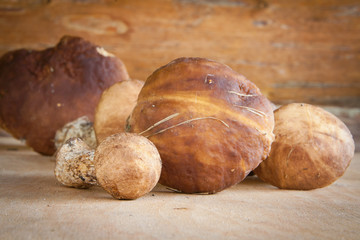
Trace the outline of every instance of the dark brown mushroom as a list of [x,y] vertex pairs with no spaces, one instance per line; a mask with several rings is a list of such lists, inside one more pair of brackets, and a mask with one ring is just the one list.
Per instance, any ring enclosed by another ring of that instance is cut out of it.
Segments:
[[100,47],[78,37],[64,36],[56,46],[40,51],[22,49],[9,52],[0,58],[0,127],[12,134],[15,138],[24,139],[28,145],[41,154],[52,155],[55,151],[54,140],[55,132],[67,123],[85,115],[93,122],[95,108],[102,92],[114,83],[129,79],[128,74],[123,62]]

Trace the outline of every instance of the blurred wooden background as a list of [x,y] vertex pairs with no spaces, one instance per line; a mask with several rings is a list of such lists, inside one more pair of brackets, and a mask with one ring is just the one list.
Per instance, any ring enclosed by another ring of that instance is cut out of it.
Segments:
[[360,0],[197,0],[155,0],[151,1],[127,0],[1,0],[0,5],[0,55],[10,50],[21,48],[43,49],[55,45],[63,35],[75,35],[80,36],[102,46],[123,60],[132,78],[144,80],[157,68],[176,58],[183,56],[193,56],[206,57],[225,63],[255,83],[270,100],[279,105],[290,102],[304,102],[323,106],[344,120],[352,132],[359,148],[360,132]]

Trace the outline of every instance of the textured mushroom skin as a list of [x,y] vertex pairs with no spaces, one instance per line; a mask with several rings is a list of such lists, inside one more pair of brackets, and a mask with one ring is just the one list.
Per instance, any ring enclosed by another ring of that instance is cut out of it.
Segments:
[[[161,174],[160,183],[186,193],[215,193],[233,185],[244,179],[248,173],[258,166],[261,161],[267,157],[274,137],[272,133],[274,125],[273,113],[270,102],[265,98],[254,84],[225,65],[204,58],[181,58],[173,61],[155,71],[146,81],[139,95],[137,104],[129,120],[128,128],[130,132],[140,133],[154,124],[171,115],[178,113],[175,117],[158,125],[145,133],[158,149],[163,163],[163,169]],[[188,120],[197,118],[206,118],[192,121],[159,133],[159,131]],[[261,111],[264,115],[251,111],[243,107],[249,107]],[[245,94],[248,96],[240,96],[232,92]]]
[[150,192],[155,186],[160,178],[161,166],[161,161],[159,153],[153,143],[144,137],[130,133],[119,133],[107,137],[100,143],[96,150],[94,159],[95,163],[96,175],[99,184],[116,199],[136,199]]
[[18,139],[24,139],[28,145],[38,152],[47,155],[52,155],[55,151],[54,140],[55,132],[65,124],[81,116],[86,115],[93,121],[94,111],[102,91],[116,82],[128,79],[128,74],[122,62],[115,57],[103,54],[103,49],[89,42],[77,37],[64,36],[55,47],[46,49],[42,51],[37,51],[22,49],[9,52],[0,58],[0,126]]
[[342,176],[349,165],[354,155],[355,144],[350,132],[344,123],[335,116],[319,107],[302,103],[292,103],[281,107],[275,111],[275,127],[274,131],[275,137],[269,157],[258,166],[254,171],[258,176],[262,180],[280,188],[287,189],[307,190],[319,188],[327,186]]
[[55,136],[54,140],[56,149],[60,149],[60,148],[68,139],[72,138],[77,137],[83,140],[90,148],[95,149],[97,145],[94,128],[92,123],[87,116],[83,116],[73,121],[66,124],[61,128],[57,130]]
[[96,184],[95,170],[94,165],[94,154],[95,150],[92,149],[83,141],[79,138],[75,137],[67,140],[59,149],[56,154],[56,161],[54,173],[57,180],[62,184],[69,187],[82,188],[88,188]]

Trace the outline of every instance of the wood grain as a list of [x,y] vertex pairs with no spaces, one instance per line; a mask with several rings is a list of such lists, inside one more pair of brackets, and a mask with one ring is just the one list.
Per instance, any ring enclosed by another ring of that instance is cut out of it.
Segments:
[[112,52],[124,61],[132,78],[144,80],[156,69],[176,58],[184,56],[205,57],[225,63],[254,82],[269,99],[279,105],[292,102],[298,102],[339,107],[335,108],[329,107],[346,123],[353,134],[359,151],[360,145],[360,2],[356,0],[300,0],[296,1],[278,0],[157,0],[150,1],[130,0],[38,0],[30,1],[0,1],[0,55],[10,50],[21,48],[43,49],[55,45],[63,35],[78,35],[102,46],[107,50]]
[[197,1],[191,0],[122,1],[90,0],[83,1],[73,0],[44,0],[26,1],[1,1],[0,6],[0,54],[19,48],[29,48],[40,49],[52,46],[65,34],[81,36],[103,46],[109,51],[114,53],[124,61],[132,78],[144,80],[157,68],[176,58],[183,56],[191,56],[206,57],[225,63],[257,84],[265,95],[277,104],[297,101],[316,104],[355,107],[360,107],[360,3],[356,0],[319,0],[315,1],[309,0],[290,1],[282,0],[201,0]]
[[53,172],[55,163],[53,158],[40,156],[13,139],[8,137],[0,137],[0,220],[1,224],[0,239],[173,239],[330,239],[358,239],[360,232],[359,226],[360,220],[360,155],[356,154],[350,166],[343,177],[328,187],[309,191],[280,190],[260,181],[257,177],[253,176],[230,188],[214,195],[179,194],[159,185],[151,192],[143,197],[133,201],[124,201],[116,200],[99,187],[84,190],[64,187],[57,183]]

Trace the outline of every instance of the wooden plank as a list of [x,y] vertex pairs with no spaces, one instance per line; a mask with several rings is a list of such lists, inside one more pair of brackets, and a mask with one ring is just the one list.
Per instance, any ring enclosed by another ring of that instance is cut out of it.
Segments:
[[310,191],[281,190],[264,183],[254,176],[246,178],[243,182],[214,195],[181,194],[172,192],[159,184],[151,193],[134,201],[116,200],[99,187],[95,187],[85,190],[63,187],[56,181],[53,172],[55,159],[36,154],[19,142],[9,137],[0,137],[0,220],[1,224],[0,239],[180,239],[337,239],[358,239],[360,232],[359,226],[360,218],[360,153],[356,155],[344,176],[330,186]]
[[296,101],[317,104],[353,107],[360,107],[360,3],[356,0],[316,0],[287,1],[283,0],[221,0],[217,1],[207,0],[195,1],[191,0],[121,1],[89,0],[85,1],[37,0],[35,1],[1,1],[0,6],[0,54],[19,48],[27,48],[42,49],[56,44],[60,37],[66,34],[81,36],[103,46],[108,50],[114,53],[124,61],[132,78],[144,80],[157,68],[178,57],[185,56],[207,57],[224,63],[246,76],[258,85],[264,94],[277,104]]

